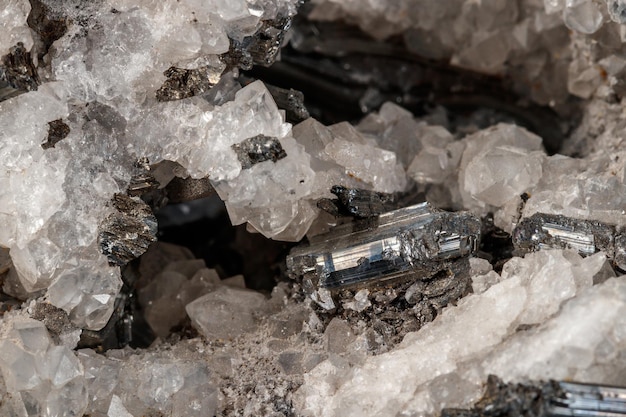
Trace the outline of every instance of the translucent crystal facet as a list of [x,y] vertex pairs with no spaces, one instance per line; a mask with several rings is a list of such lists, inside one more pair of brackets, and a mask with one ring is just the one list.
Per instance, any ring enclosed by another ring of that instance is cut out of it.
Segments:
[[317,275],[321,287],[331,288],[363,283],[374,280],[389,280],[414,272],[432,273],[440,261],[468,255],[476,251],[479,238],[480,220],[468,213],[449,213],[433,209],[429,204],[423,203],[383,214],[363,230],[358,230],[359,224],[349,224],[339,227],[328,234],[319,237],[308,246],[294,249],[286,261],[292,275],[297,276],[311,273]]

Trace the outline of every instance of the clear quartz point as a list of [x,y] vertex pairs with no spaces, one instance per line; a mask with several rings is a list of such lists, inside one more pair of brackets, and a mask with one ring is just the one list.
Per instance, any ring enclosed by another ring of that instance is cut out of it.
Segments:
[[338,227],[326,235],[318,236],[308,245],[294,248],[287,259],[287,265],[290,275],[295,278],[301,276],[312,276],[317,278],[317,286],[324,288],[334,288],[388,280],[402,277],[408,274],[432,275],[442,269],[442,262],[470,255],[477,250],[480,234],[481,224],[478,218],[467,212],[452,213],[434,209],[427,202],[416,205],[385,213],[372,220],[350,223]]

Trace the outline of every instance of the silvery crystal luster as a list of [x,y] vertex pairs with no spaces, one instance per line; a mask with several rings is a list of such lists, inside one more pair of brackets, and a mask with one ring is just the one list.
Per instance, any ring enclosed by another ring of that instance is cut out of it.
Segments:
[[543,249],[568,248],[578,251],[581,255],[586,256],[602,251],[621,269],[626,268],[626,239],[618,226],[596,221],[576,219],[560,215],[537,213],[530,217],[522,219],[513,232],[513,243],[518,250],[525,252]]
[[548,406],[548,412],[550,416],[567,417],[571,416],[592,417],[610,417],[626,415],[626,388],[612,386],[561,381],[557,383],[561,391],[561,395],[551,399]]
[[369,223],[352,223],[340,226],[327,234],[313,239],[310,245],[295,248],[287,259],[287,266],[292,276],[316,275],[319,287],[334,288],[379,281],[386,281],[410,274],[432,275],[441,269],[440,264],[445,261],[469,255],[477,250],[480,234],[481,223],[478,218],[467,212],[450,213],[432,208],[427,202],[385,213]]
[[497,376],[492,374],[487,377],[486,387],[482,396],[470,409],[460,408],[443,409],[440,417],[481,417],[489,415],[528,415],[552,417],[618,417],[626,414],[626,389],[622,387],[590,383],[548,380],[543,381],[505,382]]

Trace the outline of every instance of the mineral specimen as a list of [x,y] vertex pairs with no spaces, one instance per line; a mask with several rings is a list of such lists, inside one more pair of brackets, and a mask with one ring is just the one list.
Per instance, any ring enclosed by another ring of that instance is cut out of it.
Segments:
[[[335,209],[330,209],[331,214],[338,213],[339,215],[340,209],[350,215],[359,218],[364,218],[375,217],[394,208],[395,199],[393,195],[366,190],[350,188],[335,185],[331,188],[331,192],[337,196],[339,207]],[[320,207],[320,201],[317,206]]]
[[261,27],[254,35],[245,37],[241,41],[231,39],[230,50],[221,58],[230,66],[238,66],[244,69],[251,69],[253,64],[268,66],[272,64],[276,59],[280,51],[281,46],[285,37],[285,31],[289,29],[291,25],[291,17],[288,15],[276,15],[274,19],[263,21]]
[[[626,202],[624,1],[620,0],[431,1],[283,0],[222,0],[159,2],[148,0],[0,0],[0,282],[0,416],[140,416],[151,415],[290,416],[435,415],[445,408],[469,409],[482,394],[482,383],[493,373],[512,385],[496,384],[495,401],[473,411],[535,413],[543,392],[521,389],[523,381],[581,381],[589,384],[557,383],[559,414],[591,413],[578,407],[581,403],[608,408],[621,402],[597,401],[611,384],[624,383],[625,283],[614,275],[626,266]],[[192,245],[195,253],[155,240],[153,211],[171,202],[155,215]],[[301,241],[306,235],[311,244],[294,250],[288,265],[296,280],[286,280],[283,260],[291,245],[266,240]],[[363,218],[359,221],[323,212],[319,208]],[[142,323],[145,340],[132,340]],[[513,258],[511,232],[521,256]],[[177,228],[194,216],[203,220]]]
[[489,375],[484,394],[471,410],[455,409],[443,409],[440,417],[479,417],[488,415],[507,416],[546,416],[555,415],[550,408],[550,401],[566,395],[559,387],[557,382],[517,384],[506,384],[495,375]]
[[507,416],[513,417],[522,416],[584,416],[593,417],[626,415],[626,406],[624,396],[626,392],[625,388],[580,383],[551,381],[547,382],[532,382],[513,384],[507,384],[494,375],[489,375],[484,395],[474,406],[471,410],[453,409],[443,409],[441,417],[458,417]]
[[195,69],[187,69],[171,67],[163,73],[167,79],[163,85],[156,91],[156,97],[158,101],[162,101],[177,100],[194,96],[206,92],[212,87],[218,83],[226,66],[218,60],[219,64],[212,65],[208,65]]
[[346,286],[368,284],[371,280],[378,283],[408,276],[430,277],[443,268],[446,260],[470,255],[476,251],[480,235],[480,220],[468,213],[447,213],[433,209],[426,203],[384,213],[363,228],[358,223],[345,225],[337,228],[327,235],[319,236],[308,246],[294,249],[287,259],[287,265],[292,277],[304,276],[306,280],[313,280],[313,285],[323,288],[333,288]]
[[147,250],[149,244],[156,240],[157,222],[149,207],[139,199],[120,194],[116,194],[113,199],[112,205],[116,212],[107,217],[100,226],[100,232],[98,238],[101,250],[108,258],[111,265],[121,266],[138,257]]
[[589,255],[601,250],[605,252],[613,252],[613,241],[614,229],[608,225],[598,222],[589,222],[572,219],[562,216],[536,214],[528,218],[522,220],[515,229],[513,236],[514,244],[519,248],[529,250],[537,250],[547,248],[572,248],[584,255]]
[[304,96],[302,92],[292,89],[285,89],[267,84],[266,84],[276,103],[279,108],[286,110],[286,118],[289,123],[298,123],[308,119],[310,115],[304,103]]
[[[2,58],[0,65],[0,91],[4,91],[0,96],[0,101],[6,99],[19,92],[30,91],[36,90],[39,84],[36,70],[32,62],[31,55],[25,48],[23,43],[19,42],[15,47],[11,48],[10,52]],[[12,89],[17,91],[10,91]]]
[[[626,288],[626,283],[621,279],[612,279],[591,288],[594,275],[601,270],[606,261],[603,253],[584,258],[571,251],[552,250],[532,253],[523,258],[514,258],[505,265],[500,280],[481,294],[469,295],[459,300],[456,307],[445,309],[433,322],[405,336],[401,344],[391,351],[347,366],[327,360],[305,375],[305,382],[298,392],[296,402],[302,415],[393,415],[400,411],[408,413],[434,415],[444,407],[467,407],[480,396],[482,381],[486,380],[488,374],[495,374],[509,381],[524,379],[569,379],[610,384],[619,383],[623,366],[617,367],[613,359],[624,340],[608,342],[623,320],[620,315],[626,305],[621,298]],[[606,302],[616,303],[611,313],[607,317]]]
[[266,161],[270,161],[275,162],[287,156],[285,152],[277,138],[269,137],[262,135],[258,135],[247,139],[239,143],[232,145],[233,150],[237,153],[238,158],[242,165],[242,169],[246,169],[250,168],[255,164]]
[[48,136],[45,142],[41,144],[42,148],[45,149],[54,148],[57,143],[61,140],[68,136],[70,132],[69,126],[61,120],[55,120],[48,123],[49,125],[49,129]]

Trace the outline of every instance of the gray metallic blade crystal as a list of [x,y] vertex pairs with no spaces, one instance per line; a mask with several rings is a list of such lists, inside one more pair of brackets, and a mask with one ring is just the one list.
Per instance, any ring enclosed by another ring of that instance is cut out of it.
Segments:
[[626,415],[626,388],[567,382],[559,382],[559,387],[562,391],[561,397],[551,399],[548,408],[548,415],[556,417],[584,416],[585,417],[613,417]]
[[382,214],[364,230],[359,230],[360,223],[353,223],[340,226],[328,234],[316,238],[307,246],[295,248],[287,259],[287,264],[290,274],[295,277],[313,273],[317,276],[320,287],[334,288],[374,281],[394,279],[410,273],[418,273],[430,275],[436,272],[440,263],[450,259],[466,256],[476,251],[480,234],[480,220],[467,212],[451,213],[433,209],[427,202]]

